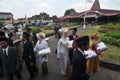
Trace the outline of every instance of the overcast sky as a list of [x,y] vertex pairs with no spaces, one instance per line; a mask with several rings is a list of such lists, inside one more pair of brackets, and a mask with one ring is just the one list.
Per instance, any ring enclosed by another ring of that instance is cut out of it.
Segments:
[[[15,19],[20,18],[25,16],[26,13],[27,17],[30,17],[36,14],[36,15],[40,13],[41,12],[45,12],[49,14],[50,16],[55,15],[59,16],[57,17],[63,16],[66,9],[74,8],[77,12],[80,12],[85,10],[85,0],[0,0],[0,12],[9,12],[13,13]],[[120,0],[99,0],[100,2],[101,8],[104,9],[111,9],[120,10]],[[91,7],[93,3],[87,3],[87,9],[91,9],[89,8]],[[95,1],[93,0],[92,0],[93,2]]]

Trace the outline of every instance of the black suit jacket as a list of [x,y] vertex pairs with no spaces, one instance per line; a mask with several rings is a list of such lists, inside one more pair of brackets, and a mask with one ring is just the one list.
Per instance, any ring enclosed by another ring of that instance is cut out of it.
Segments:
[[25,61],[25,63],[30,64],[31,63],[35,63],[35,56],[32,43],[30,42],[32,41],[27,40],[23,45],[23,58]]
[[[73,35],[69,35],[69,40],[74,40],[74,39]],[[75,35],[77,39],[78,36],[79,35]]]
[[74,54],[73,59],[72,66],[73,64],[72,73],[72,80],[88,80],[89,78],[89,76],[86,72],[86,59],[83,55],[78,49]]
[[9,74],[13,74],[17,71],[18,72],[19,71],[21,66],[18,54],[17,49],[13,47],[9,46],[8,51],[8,55],[6,59],[6,57],[4,53],[3,54],[3,50],[0,46],[0,58],[2,66],[1,67],[3,68],[1,68],[3,72],[5,75]]
[[[70,48],[69,51],[69,56],[72,57],[73,53],[73,48]],[[74,40],[74,39],[73,35],[70,35],[69,38],[69,40]],[[76,37],[75,38],[79,37],[77,36],[79,35],[75,35]]]

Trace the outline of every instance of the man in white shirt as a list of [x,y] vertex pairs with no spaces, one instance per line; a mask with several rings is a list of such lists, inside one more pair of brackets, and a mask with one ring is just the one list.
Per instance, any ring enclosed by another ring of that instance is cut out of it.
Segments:
[[88,50],[89,46],[89,37],[87,36],[83,36],[79,38],[76,40],[76,41],[78,48],[74,53],[73,55],[72,68],[72,80],[88,80],[89,78],[89,76],[86,72],[86,60],[84,52],[84,50]]

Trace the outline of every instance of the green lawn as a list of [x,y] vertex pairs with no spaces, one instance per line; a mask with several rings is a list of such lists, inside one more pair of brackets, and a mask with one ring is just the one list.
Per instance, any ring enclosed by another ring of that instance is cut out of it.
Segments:
[[49,34],[53,33],[55,31],[53,30],[46,30],[42,29],[42,32],[46,34],[46,35]]
[[[43,33],[47,34],[45,35],[53,33],[55,31],[53,30],[45,30],[42,28],[40,28]],[[31,30],[36,30],[37,29],[38,30],[39,28],[40,27],[34,26],[29,27],[33,29]],[[80,25],[76,26],[67,27],[68,29],[75,28],[76,28]],[[37,32],[38,32],[38,31],[37,31]]]
[[88,35],[91,36],[89,35],[96,33],[100,35],[98,36],[101,36],[105,34],[103,33],[98,32],[98,28],[99,30],[100,26],[93,26],[93,27],[85,31],[84,33],[80,34],[81,35]]
[[[120,63],[120,49],[119,51],[120,47],[117,47],[112,45],[106,44],[108,48],[109,49],[101,53],[103,54],[100,56],[102,60],[110,61],[111,62]],[[101,36],[105,34],[103,33],[98,32],[98,28],[99,30],[100,26],[95,26],[91,28],[90,29],[85,31],[84,33],[83,33],[79,35],[89,35],[89,36],[94,33],[97,33]]]
[[118,47],[111,45],[106,44],[108,48],[109,49],[103,52],[102,53],[101,57],[100,55],[101,59],[112,62],[120,63],[120,47]]

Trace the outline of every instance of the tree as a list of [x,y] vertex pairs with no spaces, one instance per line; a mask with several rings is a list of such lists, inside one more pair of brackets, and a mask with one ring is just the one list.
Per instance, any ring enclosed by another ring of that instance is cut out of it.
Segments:
[[31,17],[29,18],[31,19],[41,20],[39,19],[43,20],[41,19],[45,20],[49,20],[50,18],[49,14],[48,14],[44,12],[40,13],[39,15],[35,15]]
[[0,22],[0,28],[3,27],[3,24],[4,23]]
[[48,14],[44,12],[42,13],[40,13],[40,15],[41,19],[45,20],[49,20],[50,18],[49,14]]
[[67,9],[64,14],[64,16],[68,15],[72,13],[76,13],[76,11],[75,10],[71,8],[72,9]]
[[55,15],[54,15],[50,18],[53,20],[57,19],[59,18]]

